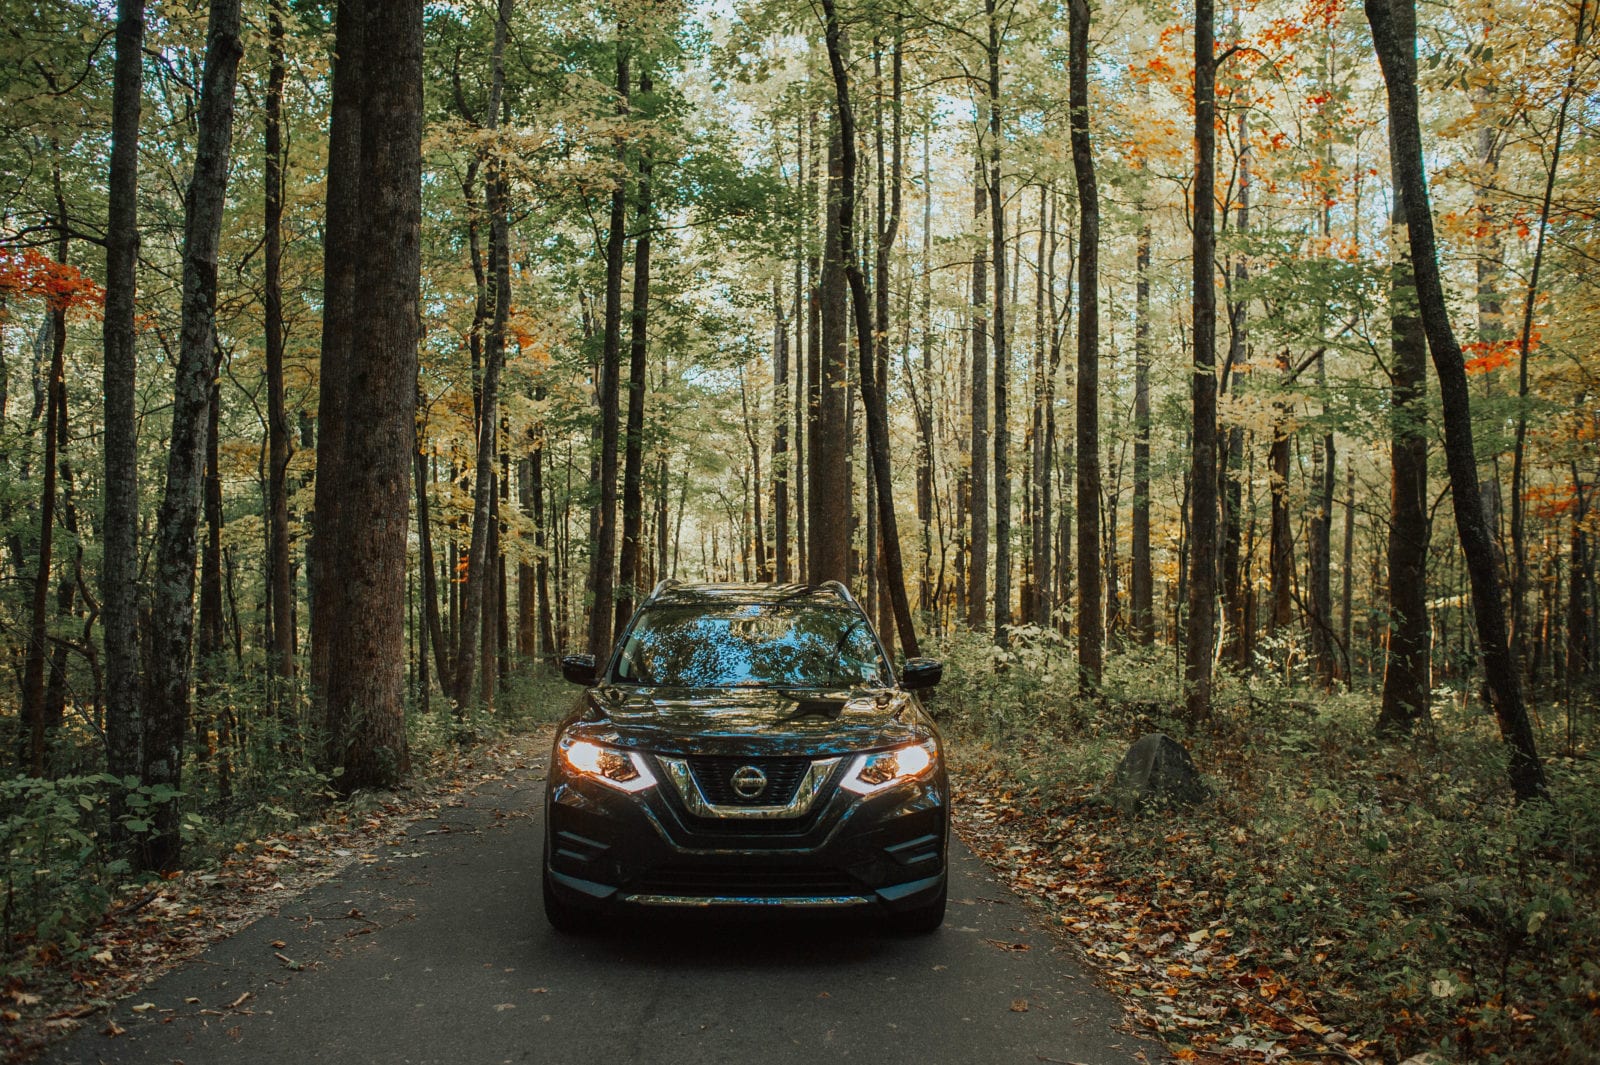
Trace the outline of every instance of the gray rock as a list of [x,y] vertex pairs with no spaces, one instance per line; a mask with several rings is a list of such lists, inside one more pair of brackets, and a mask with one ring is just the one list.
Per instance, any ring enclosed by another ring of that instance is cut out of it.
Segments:
[[1126,814],[1133,814],[1148,806],[1186,806],[1206,801],[1212,796],[1210,790],[1201,778],[1187,750],[1177,741],[1162,733],[1152,733],[1136,741],[1119,764],[1112,783],[1112,795],[1119,809]]

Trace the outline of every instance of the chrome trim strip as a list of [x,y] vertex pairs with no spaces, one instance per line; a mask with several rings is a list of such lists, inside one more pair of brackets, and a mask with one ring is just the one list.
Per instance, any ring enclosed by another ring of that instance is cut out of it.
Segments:
[[689,813],[703,818],[761,820],[795,818],[803,816],[810,810],[839,763],[843,756],[813,760],[787,804],[766,806],[740,806],[711,803],[702,792],[686,759],[664,757],[657,754],[656,759],[673,782]]
[[873,900],[864,896],[688,896],[645,894],[634,894],[621,897],[623,902],[642,905],[672,907],[703,908],[715,906],[757,906],[791,908],[840,908],[871,904]]

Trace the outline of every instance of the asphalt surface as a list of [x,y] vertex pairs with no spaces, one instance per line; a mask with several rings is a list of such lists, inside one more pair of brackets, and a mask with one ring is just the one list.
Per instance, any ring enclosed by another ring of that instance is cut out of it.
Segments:
[[111,1016],[126,1033],[107,1037],[104,1018],[92,1021],[39,1059],[49,1064],[104,1063],[463,1065],[533,1062],[570,1065],[777,1065],[855,1061],[884,1065],[979,1065],[1046,1062],[1099,1065],[1166,1061],[1159,1047],[1118,1029],[1123,1011],[964,847],[953,841],[951,902],[945,926],[931,935],[907,936],[881,931],[867,918],[650,919],[575,938],[553,932],[545,921],[539,896],[542,767],[482,785],[458,806],[410,826],[406,840],[296,898],[114,1007]]

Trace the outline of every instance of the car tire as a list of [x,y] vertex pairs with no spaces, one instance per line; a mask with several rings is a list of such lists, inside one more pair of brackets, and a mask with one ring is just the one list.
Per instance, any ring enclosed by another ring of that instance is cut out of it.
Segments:
[[891,914],[890,919],[891,927],[896,931],[907,934],[929,934],[939,929],[944,921],[947,902],[948,884],[942,885],[936,898],[915,908]]
[[598,925],[594,914],[561,899],[554,888],[547,866],[543,871],[542,881],[544,910],[548,923],[559,933],[574,935],[592,932]]

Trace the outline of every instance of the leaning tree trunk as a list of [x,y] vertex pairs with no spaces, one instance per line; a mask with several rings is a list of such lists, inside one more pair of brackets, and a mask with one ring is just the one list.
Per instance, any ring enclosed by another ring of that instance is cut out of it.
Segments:
[[218,280],[218,258],[232,139],[236,69],[241,53],[239,0],[213,0],[210,8],[193,177],[186,197],[180,347],[174,390],[165,490],[158,517],[152,638],[153,648],[145,710],[145,760],[143,782],[147,787],[171,789],[173,796],[155,804],[151,835],[143,848],[142,866],[162,872],[176,868],[180,859],[179,804],[184,737],[189,712],[197,535],[207,441],[208,409],[216,365],[215,310]]
[[[105,650],[105,720],[108,772],[120,783],[141,772],[142,724],[138,702],[137,569],[138,479],[135,318],[138,244],[137,211],[138,142],[142,91],[143,0],[119,0],[116,34],[106,250],[106,280],[103,333],[104,457],[104,513],[102,523],[101,609]],[[119,849],[125,837],[126,796],[122,784],[112,786],[108,822],[114,845]]]
[[1445,451],[1457,528],[1466,560],[1487,686],[1503,739],[1510,750],[1509,779],[1520,800],[1543,796],[1546,785],[1509,640],[1493,535],[1485,516],[1476,472],[1469,390],[1462,353],[1450,323],[1441,280],[1423,159],[1415,68],[1416,37],[1413,0],[1366,0],[1365,7],[1388,92],[1389,117],[1395,146],[1395,167],[1407,205],[1407,227],[1420,314],[1440,387],[1445,437]]
[[415,406],[420,317],[420,272],[422,60],[422,0],[369,0],[340,7],[341,18],[365,8],[363,52],[384,62],[366,64],[360,83],[358,201],[364,208],[359,253],[353,264],[361,280],[365,305],[360,329],[349,349],[344,429],[334,489],[341,501],[337,537],[317,552],[319,570],[335,564],[345,590],[330,621],[326,706],[330,758],[340,791],[390,786],[410,768],[404,718],[405,604],[410,475],[415,445]]
[[876,491],[886,581],[901,645],[909,658],[920,653],[905,586],[889,462],[886,408],[881,398],[873,357],[873,305],[857,259],[854,244],[855,176],[855,125],[842,49],[841,32],[833,0],[823,0],[827,46],[834,84],[841,137],[841,177],[838,207],[839,252],[849,284],[857,332],[860,384],[867,422],[868,456]]
[[1103,636],[1099,513],[1101,493],[1098,399],[1099,340],[1098,291],[1098,255],[1099,233],[1098,193],[1089,132],[1087,79],[1090,14],[1088,0],[1069,0],[1071,146],[1079,200],[1079,313],[1076,392],[1076,511],[1078,603],[1077,608],[1079,683],[1083,691],[1098,689],[1102,678]]

